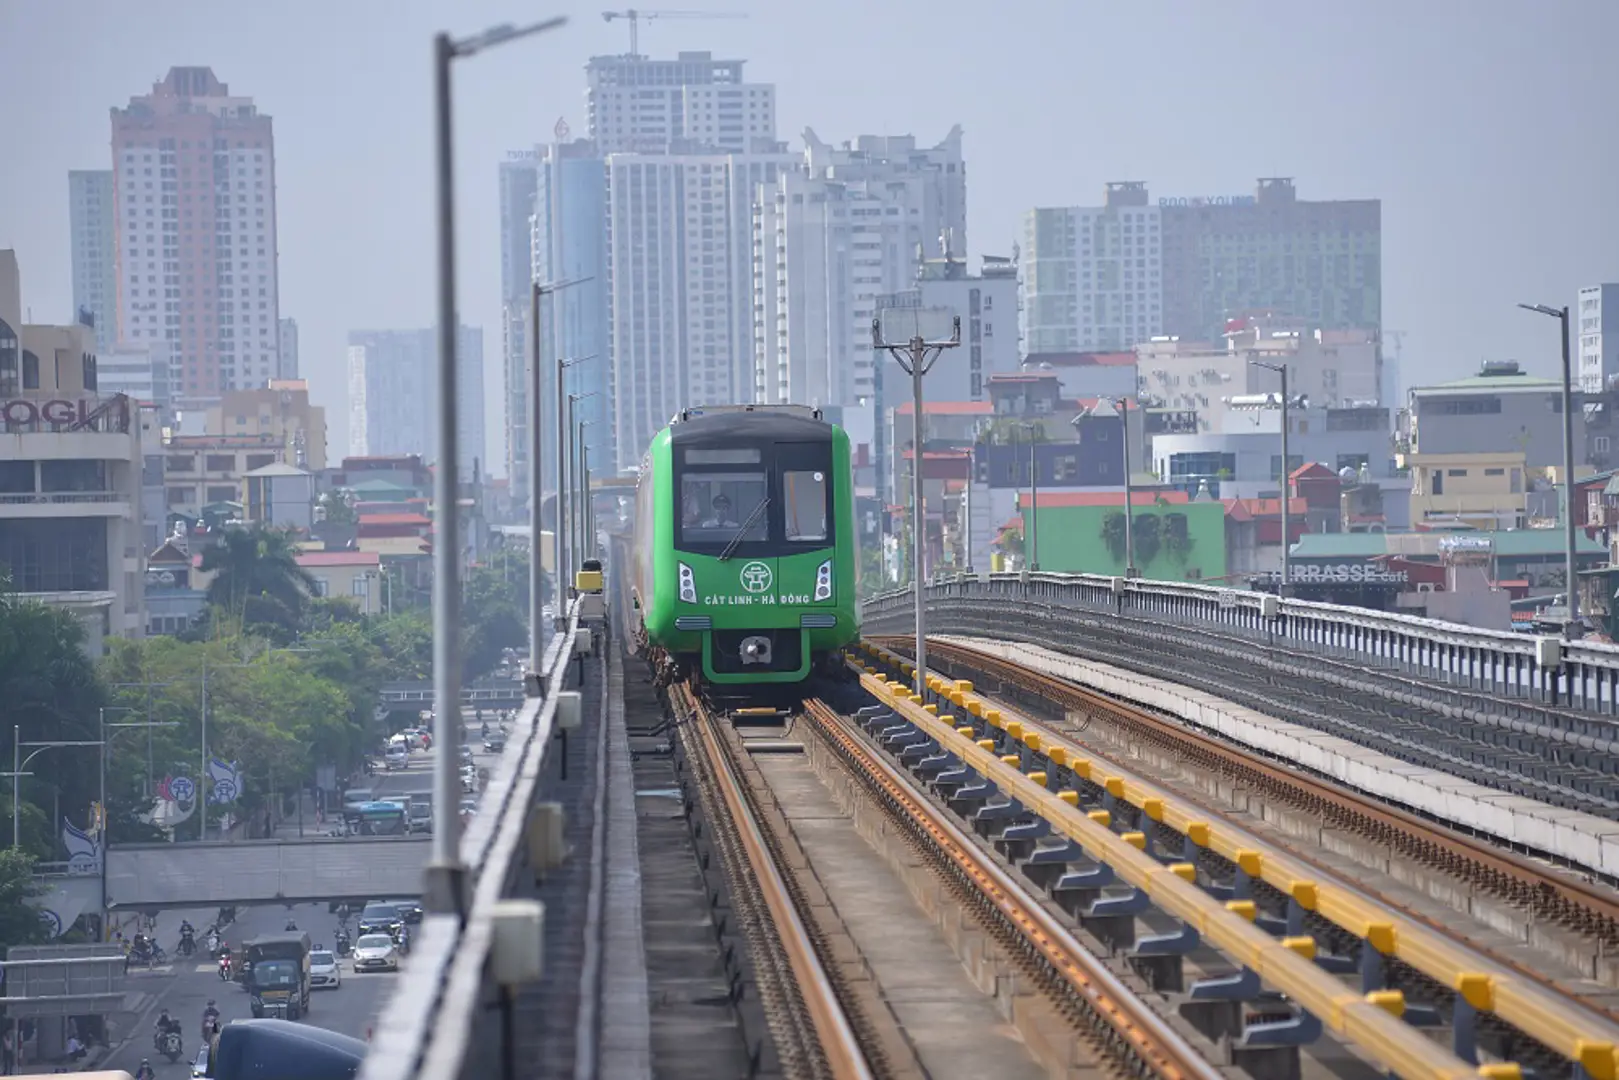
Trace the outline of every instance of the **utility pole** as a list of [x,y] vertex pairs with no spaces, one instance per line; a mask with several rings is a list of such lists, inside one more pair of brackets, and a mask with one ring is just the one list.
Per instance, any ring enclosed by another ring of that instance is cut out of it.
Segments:
[[1029,435],[1031,479],[1031,496],[1026,529],[1029,546],[1029,570],[1039,571],[1037,514],[1038,492],[1038,469],[1035,437],[1037,426],[1035,422],[1029,422],[1026,426]]
[[915,649],[916,693],[925,696],[927,684],[924,575],[925,535],[923,465],[924,444],[923,379],[945,349],[958,347],[960,343],[961,319],[955,315],[950,338],[930,341],[921,336],[919,324],[916,332],[905,342],[885,342],[881,317],[872,320],[873,351],[887,351],[911,378],[913,407],[912,501],[912,581],[915,603]]
[[1291,585],[1290,566],[1290,549],[1291,545],[1290,522],[1289,409],[1290,404],[1288,370],[1285,362],[1276,364],[1250,359],[1249,364],[1279,373],[1281,385],[1281,501],[1280,511],[1282,534],[1282,553],[1281,585],[1278,591],[1278,596],[1286,596]]
[[1570,333],[1570,313],[1568,307],[1553,308],[1548,305],[1518,304],[1520,308],[1559,319],[1561,323],[1561,363],[1562,377],[1561,400],[1563,420],[1564,497],[1562,513],[1565,545],[1565,570],[1567,601],[1567,619],[1564,630],[1565,638],[1573,639],[1580,634],[1577,570],[1576,529],[1574,521],[1574,425]]

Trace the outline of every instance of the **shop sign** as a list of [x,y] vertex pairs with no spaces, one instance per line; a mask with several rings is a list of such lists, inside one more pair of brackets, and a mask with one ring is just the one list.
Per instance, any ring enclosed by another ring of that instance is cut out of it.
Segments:
[[1372,563],[1325,563],[1303,564],[1295,562],[1291,566],[1291,579],[1297,583],[1340,583],[1405,584],[1409,577],[1405,571],[1392,571],[1382,564]]

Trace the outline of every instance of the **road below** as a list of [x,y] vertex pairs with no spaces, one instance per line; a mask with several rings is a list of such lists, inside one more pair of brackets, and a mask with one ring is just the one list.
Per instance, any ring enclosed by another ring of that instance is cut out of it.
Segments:
[[[151,1061],[160,1080],[189,1078],[190,1064],[199,1046],[202,1013],[210,999],[215,1001],[224,1022],[251,1017],[248,993],[238,984],[219,980],[216,964],[204,954],[206,930],[218,913],[211,909],[163,911],[156,919],[156,938],[170,954],[170,962],[151,969],[132,968],[128,974],[126,1000],[136,1011],[119,1015],[114,1038],[123,1040],[100,1068],[134,1071],[144,1058]],[[342,982],[340,989],[314,991],[307,1020],[303,1022],[364,1040],[397,980],[408,975],[411,959],[404,957],[400,974],[355,974],[348,960],[341,960]],[[237,920],[224,930],[224,939],[236,950],[241,942],[261,934],[284,931],[289,918],[319,946],[332,946],[338,922],[325,903],[295,905],[271,904],[239,908]],[[405,769],[390,771],[379,769],[368,785],[380,799],[393,795],[431,795],[434,752],[416,751]],[[153,1050],[154,1023],[164,1008],[183,1025],[185,1054],[181,1061],[171,1064]],[[198,954],[188,959],[175,956],[181,921],[188,920],[197,930]],[[483,753],[477,725],[469,725],[477,766],[492,767],[496,756]],[[284,840],[298,839],[298,823],[282,823],[277,835]],[[304,822],[305,835],[315,835],[314,822]]]

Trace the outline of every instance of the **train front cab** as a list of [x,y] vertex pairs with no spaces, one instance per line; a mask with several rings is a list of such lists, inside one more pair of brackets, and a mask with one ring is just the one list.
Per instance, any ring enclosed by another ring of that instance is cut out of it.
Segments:
[[849,485],[849,443],[842,431],[816,419],[760,411],[711,417],[673,425],[667,447],[670,485],[660,485],[659,532],[668,531],[672,565],[664,568],[673,587],[671,651],[701,665],[705,679],[718,684],[794,683],[807,678],[816,662],[845,645],[858,631],[854,581],[856,564]]

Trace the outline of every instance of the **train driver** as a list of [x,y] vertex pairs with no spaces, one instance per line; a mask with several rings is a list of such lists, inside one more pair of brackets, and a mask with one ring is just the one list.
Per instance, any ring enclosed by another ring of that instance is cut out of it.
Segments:
[[722,492],[714,497],[712,501],[712,514],[702,522],[702,528],[715,528],[736,527],[740,524],[735,518],[731,510],[731,503],[728,497]]

